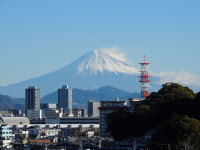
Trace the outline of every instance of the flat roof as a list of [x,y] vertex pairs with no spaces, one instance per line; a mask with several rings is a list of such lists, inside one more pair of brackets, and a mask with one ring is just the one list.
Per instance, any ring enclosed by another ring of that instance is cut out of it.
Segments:
[[7,124],[12,125],[26,124],[30,124],[30,122],[28,118],[26,117],[1,117],[3,121]]

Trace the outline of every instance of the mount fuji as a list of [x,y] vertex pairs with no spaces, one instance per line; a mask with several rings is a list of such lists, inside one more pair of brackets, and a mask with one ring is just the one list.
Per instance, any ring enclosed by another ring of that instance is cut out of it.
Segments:
[[24,90],[29,86],[38,86],[41,92],[41,96],[44,96],[58,89],[63,85],[69,85],[70,87],[82,89],[96,89],[103,86],[111,86],[131,92],[138,92],[140,89],[140,83],[138,82],[139,78],[139,70],[131,65],[124,59],[117,55],[113,55],[113,54],[107,51],[101,50],[94,50],[82,56],[73,62],[67,65],[62,68],[55,71],[36,78],[33,78],[16,84],[12,84],[4,87],[0,87],[0,91],[1,93],[9,95],[13,97],[24,97]]

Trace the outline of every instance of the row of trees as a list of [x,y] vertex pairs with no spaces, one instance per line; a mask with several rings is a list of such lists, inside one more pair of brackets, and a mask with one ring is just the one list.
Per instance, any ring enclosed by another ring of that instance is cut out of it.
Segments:
[[[156,145],[164,145],[169,143],[171,145],[171,149],[174,149],[178,146],[182,146],[189,147],[192,149],[200,149],[200,108],[200,92],[196,94],[190,89],[188,87],[184,87],[176,83],[165,83],[162,87],[158,92],[154,92],[144,101],[140,105],[136,107],[134,112],[132,113],[127,110],[119,109],[111,113],[107,117],[107,128],[115,140],[123,140],[132,137],[138,137],[144,135],[147,131],[154,130],[154,133],[152,137],[151,146],[154,150],[161,148]],[[167,146],[164,148],[168,149]]]

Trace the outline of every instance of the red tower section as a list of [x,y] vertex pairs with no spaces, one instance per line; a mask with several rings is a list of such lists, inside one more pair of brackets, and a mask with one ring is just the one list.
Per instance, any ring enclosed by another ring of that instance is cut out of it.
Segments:
[[148,95],[149,97],[149,86],[150,88],[149,84],[150,80],[149,81],[150,75],[149,77],[148,65],[151,63],[146,63],[145,60],[145,55],[144,57],[144,62],[139,64],[141,65],[141,70],[140,73],[141,71],[141,76],[138,77],[140,77],[140,81],[138,82],[141,82],[141,99],[145,99]]

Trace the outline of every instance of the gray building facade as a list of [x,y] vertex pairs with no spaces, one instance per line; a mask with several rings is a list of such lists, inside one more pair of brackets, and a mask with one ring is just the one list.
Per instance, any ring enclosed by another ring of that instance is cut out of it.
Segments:
[[65,113],[69,115],[72,115],[72,89],[67,86],[62,86],[62,88],[60,89],[58,89],[58,108],[60,111],[62,107],[64,112]]
[[25,113],[27,117],[27,110],[40,110],[40,89],[38,87],[34,86],[32,86],[28,87],[25,91],[25,98],[26,96],[25,103]]
[[98,107],[100,106],[100,103],[95,101],[90,100],[89,102],[88,100],[88,117],[98,117],[99,115],[99,111]]
[[88,116],[87,113],[87,109],[73,109],[73,111],[80,111],[81,113],[81,117],[87,117]]

